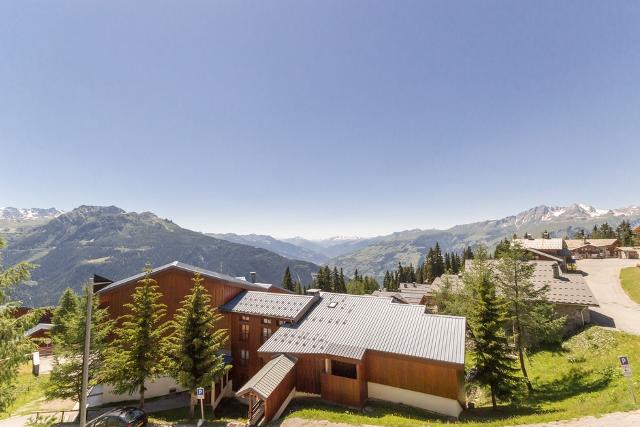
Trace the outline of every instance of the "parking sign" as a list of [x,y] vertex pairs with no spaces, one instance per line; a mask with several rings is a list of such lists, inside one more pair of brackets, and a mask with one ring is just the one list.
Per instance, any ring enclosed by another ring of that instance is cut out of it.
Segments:
[[629,364],[628,357],[626,356],[620,356],[619,359],[621,366],[628,366]]
[[204,399],[205,397],[205,389],[202,387],[198,387],[196,390],[196,394],[198,399]]

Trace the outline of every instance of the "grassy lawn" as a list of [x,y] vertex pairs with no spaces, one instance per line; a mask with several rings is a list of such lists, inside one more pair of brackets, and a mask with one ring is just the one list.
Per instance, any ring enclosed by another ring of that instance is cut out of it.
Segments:
[[21,367],[16,385],[15,391],[17,399],[9,406],[5,412],[0,412],[0,419],[8,418],[8,417],[17,413],[21,413],[20,409],[24,406],[32,402],[44,399],[44,386],[48,380],[48,374],[43,374],[38,377],[34,377],[31,372],[31,363],[27,363]]
[[[210,408],[205,407],[205,416],[208,426],[216,426],[225,427],[229,421],[246,421],[247,411],[247,406],[234,399],[225,398],[221,401],[214,415]],[[189,414],[189,409],[186,407],[156,412],[149,414],[149,421],[155,423],[162,425],[180,423],[191,423],[195,424],[199,418],[200,408],[196,406],[196,419],[190,419]]]
[[501,426],[528,423],[535,423],[637,409],[640,405],[633,406],[626,380],[620,373],[617,357],[625,354],[630,356],[632,365],[636,366],[632,380],[637,394],[640,394],[640,356],[634,359],[640,352],[640,337],[596,327],[592,327],[572,337],[563,344],[562,348],[540,351],[530,356],[527,364],[535,389],[532,395],[523,390],[510,405],[501,407],[495,412],[491,410],[486,396],[481,396],[476,402],[476,408],[464,412],[459,422],[453,422],[407,406],[375,402],[368,403],[363,411],[350,410],[325,403],[317,399],[302,399],[294,401],[285,414],[285,419],[294,417],[356,424],[366,424],[403,427],[459,424],[466,426]]
[[621,270],[620,277],[622,287],[630,298],[637,303],[640,304],[640,267],[629,267]]

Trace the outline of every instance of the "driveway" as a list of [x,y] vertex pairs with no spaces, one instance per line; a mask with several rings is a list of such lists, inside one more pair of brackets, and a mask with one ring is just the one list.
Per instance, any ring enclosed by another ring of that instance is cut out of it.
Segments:
[[586,259],[577,261],[578,268],[586,273],[585,279],[601,307],[591,308],[593,323],[606,323],[612,320],[613,324],[608,324],[629,333],[640,335],[640,306],[631,300],[621,287],[619,279],[620,270],[625,267],[636,266],[640,261],[633,260],[610,258],[612,259]]

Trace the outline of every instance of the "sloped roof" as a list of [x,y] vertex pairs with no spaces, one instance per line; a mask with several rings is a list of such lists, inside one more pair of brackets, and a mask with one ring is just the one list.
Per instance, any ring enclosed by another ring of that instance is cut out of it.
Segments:
[[617,243],[619,241],[615,239],[585,239],[569,239],[565,240],[566,243],[569,250],[574,250],[583,247],[587,246],[602,247],[611,246]]
[[541,251],[533,248],[524,248],[528,251],[539,256],[551,259],[552,260],[561,263],[565,262],[564,261],[563,259]]
[[562,250],[564,247],[564,239],[560,238],[556,238],[546,239],[541,238],[539,239],[514,239],[513,241],[521,244],[523,248],[529,248],[539,250]]
[[246,383],[237,391],[236,396],[242,396],[252,391],[264,400],[266,400],[287,375],[290,371],[294,369],[297,359],[284,355],[279,355],[268,362]]
[[313,303],[319,299],[319,296],[288,294],[280,294],[255,291],[246,291],[240,293],[227,303],[220,307],[220,311],[254,315],[258,315],[281,318],[292,321],[297,321],[303,316]]
[[330,355],[358,360],[362,358],[366,350],[372,350],[433,360],[464,365],[465,336],[465,318],[460,317],[426,314],[424,307],[420,305],[396,303],[390,298],[341,294],[322,292],[319,300],[301,321],[296,324],[281,327],[259,348],[258,352],[269,353],[317,354]]
[[[578,273],[563,274],[557,262],[553,261],[540,260],[528,261],[536,266],[531,280],[536,287],[549,286],[547,297],[548,302],[559,304],[572,304],[579,305],[598,306],[598,303],[582,275]],[[473,267],[473,260],[466,260],[465,265],[465,270],[470,271]],[[498,260],[488,260],[489,263],[495,266]]]
[[[274,287],[275,285],[258,283],[253,283],[238,279],[234,277],[202,268],[183,263],[175,260],[174,262],[152,269],[152,274],[171,269],[177,269],[193,273],[199,273],[205,277],[222,280],[232,286],[240,287],[244,289],[262,290],[263,291],[268,290]],[[112,283],[97,291],[96,293],[102,293],[118,287],[144,278],[145,274],[144,272],[137,274]]]

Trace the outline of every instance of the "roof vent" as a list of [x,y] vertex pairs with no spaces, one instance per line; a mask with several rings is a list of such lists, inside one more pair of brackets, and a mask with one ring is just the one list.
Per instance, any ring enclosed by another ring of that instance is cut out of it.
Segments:
[[250,272],[251,283],[256,283],[256,272]]
[[335,308],[337,306],[337,302],[332,302],[328,304],[328,308]]

